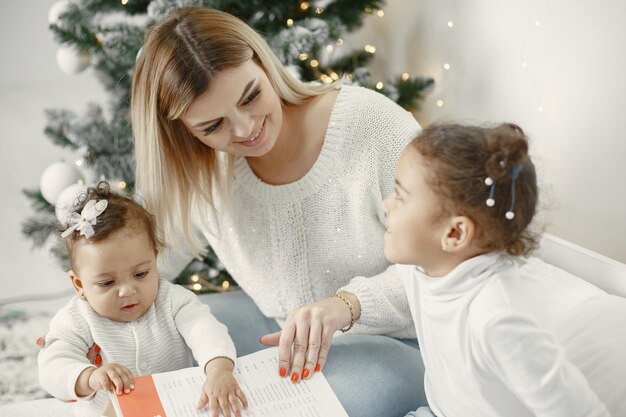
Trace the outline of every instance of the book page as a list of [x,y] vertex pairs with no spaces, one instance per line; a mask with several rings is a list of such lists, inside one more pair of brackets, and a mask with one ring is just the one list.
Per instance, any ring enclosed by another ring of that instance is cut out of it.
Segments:
[[[241,413],[246,417],[348,417],[322,373],[316,371],[311,378],[294,384],[289,378],[278,377],[278,348],[270,348],[237,359],[237,364],[234,374],[241,386],[249,402],[249,409]],[[165,373],[154,374],[153,379],[156,389],[159,394],[166,417],[209,417],[208,412],[195,410],[200,397],[205,375],[199,367]]]

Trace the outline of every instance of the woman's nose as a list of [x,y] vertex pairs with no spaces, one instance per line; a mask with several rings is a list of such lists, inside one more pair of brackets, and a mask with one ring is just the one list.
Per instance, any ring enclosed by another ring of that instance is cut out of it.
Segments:
[[249,139],[254,133],[255,124],[254,120],[250,115],[243,112],[237,113],[237,117],[233,118],[232,125],[232,134],[238,138],[243,139]]

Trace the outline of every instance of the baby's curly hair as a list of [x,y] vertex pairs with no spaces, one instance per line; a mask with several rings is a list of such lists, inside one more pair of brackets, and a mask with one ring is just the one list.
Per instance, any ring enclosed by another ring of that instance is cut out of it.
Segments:
[[[77,201],[73,208],[71,213],[80,214],[87,203],[92,200],[108,200],[108,206],[97,218],[97,223],[93,226],[94,234],[87,239],[78,230],[70,234],[65,240],[70,259],[71,265],[74,266],[75,250],[77,245],[85,242],[96,243],[104,240],[113,233],[127,227],[137,232],[145,231],[156,255],[163,249],[164,244],[157,228],[154,216],[129,196],[122,195],[112,191],[110,185],[103,180],[94,187],[90,187],[78,197]],[[57,230],[61,233],[69,228],[71,224],[67,222],[58,225]]]
[[[538,200],[538,192],[534,165],[528,154],[528,142],[523,130],[515,124],[507,123],[490,128],[486,128],[453,124],[436,124],[424,130],[411,144],[425,160],[426,167],[431,171],[428,181],[434,192],[441,196],[445,203],[443,209],[446,214],[456,213],[468,216],[477,224],[480,234],[479,239],[483,249],[491,251],[503,250],[512,255],[528,255],[537,245],[537,237],[527,229],[535,213]],[[512,180],[510,174],[513,166],[518,166],[520,170],[515,182],[516,199],[514,207],[510,207],[512,198]],[[495,182],[494,196],[495,206],[489,207],[486,203],[491,188],[484,183],[488,176]],[[510,220],[505,215],[510,208],[514,211],[514,218]]]

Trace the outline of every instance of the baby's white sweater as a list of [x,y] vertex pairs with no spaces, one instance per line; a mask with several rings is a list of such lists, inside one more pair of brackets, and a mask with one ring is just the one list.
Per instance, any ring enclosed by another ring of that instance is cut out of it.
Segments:
[[161,280],[157,297],[151,308],[138,320],[131,322],[116,322],[101,316],[94,311],[86,300],[75,297],[54,316],[45,339],[45,345],[38,357],[40,383],[51,395],[62,400],[79,400],[74,406],[75,415],[83,417],[100,416],[109,395],[104,391],[98,391],[95,396],[80,398],[75,393],[76,380],[83,370],[92,366],[86,356],[90,347],[95,343],[101,347],[102,364],[116,363],[127,367],[135,376],[170,371],[192,366],[192,353],[200,366],[204,367],[208,361],[216,357],[227,357],[235,361],[235,348],[226,328],[212,314],[208,306],[200,302],[196,295],[183,287]]
[[412,115],[378,92],[359,87],[343,86],[334,105],[321,152],[314,165],[304,177],[290,184],[275,186],[264,183],[252,172],[245,158],[237,159],[234,170],[235,176],[229,209],[219,210],[220,231],[211,232],[205,227],[203,231],[213,249],[237,282],[251,297],[266,316],[282,320],[293,309],[328,296],[341,289],[356,294],[361,305],[361,316],[353,332],[384,333],[400,337],[414,337],[414,330],[403,285],[383,255],[383,239],[385,224],[381,201],[393,191],[396,164],[403,149],[420,131],[420,127]]

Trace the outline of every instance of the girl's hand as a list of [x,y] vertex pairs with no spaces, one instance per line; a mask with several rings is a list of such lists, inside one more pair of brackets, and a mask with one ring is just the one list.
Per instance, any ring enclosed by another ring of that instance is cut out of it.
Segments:
[[231,417],[231,407],[235,417],[241,417],[241,405],[244,409],[248,409],[248,401],[233,374],[234,364],[229,358],[218,357],[208,362],[205,367],[206,379],[203,385],[203,391],[197,407],[199,410],[207,406],[210,417],[218,417],[220,408],[224,417]]
[[134,389],[134,377],[131,371],[127,368],[121,365],[113,363],[114,364],[105,364],[94,370],[89,377],[88,383],[90,389],[95,391],[102,390],[112,390],[114,387],[117,394],[129,393],[131,389]]
[[[344,301],[336,297],[329,297],[310,304],[290,312],[282,331],[260,337],[260,342],[269,346],[279,345],[279,375],[283,377],[289,375],[293,382],[308,378],[316,371],[320,371],[324,366],[328,355],[332,338],[335,332],[350,325],[352,319],[350,309]],[[353,306],[354,321],[360,316],[360,305],[355,295],[345,292],[340,292]]]

